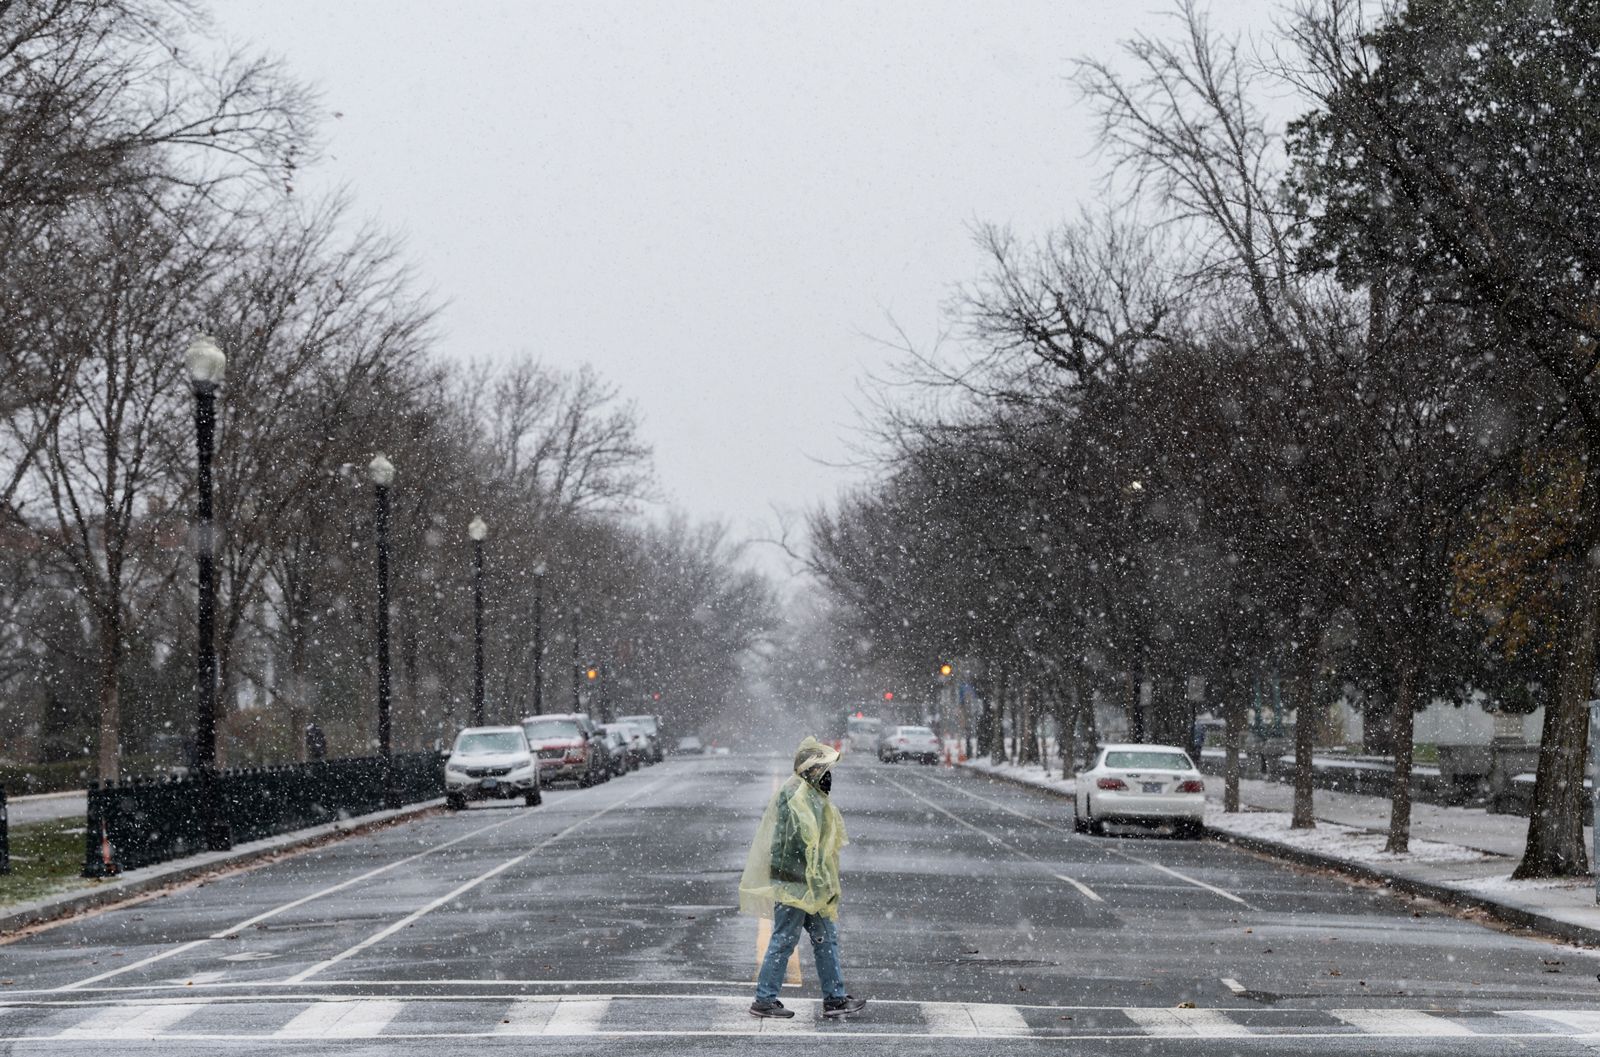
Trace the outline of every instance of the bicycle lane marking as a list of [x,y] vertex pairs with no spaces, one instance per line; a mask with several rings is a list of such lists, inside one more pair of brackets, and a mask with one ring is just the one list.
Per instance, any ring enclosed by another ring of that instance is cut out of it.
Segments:
[[491,823],[445,842],[428,848],[258,914],[204,938],[188,941],[168,950],[96,975],[51,989],[51,991],[73,991],[154,964],[217,940],[226,939],[248,928],[298,907],[354,886],[377,876],[518,820],[532,817],[519,812],[506,819]]
[[298,984],[358,954],[400,931],[430,913],[452,902],[489,880],[525,861],[533,855],[589,823],[611,812],[632,800],[673,780],[668,776],[640,789],[577,821],[550,837],[530,847],[525,851],[480,874],[345,950],[284,980],[284,984]]

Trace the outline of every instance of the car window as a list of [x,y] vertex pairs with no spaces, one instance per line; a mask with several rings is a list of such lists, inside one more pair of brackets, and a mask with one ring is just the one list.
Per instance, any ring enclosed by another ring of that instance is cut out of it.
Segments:
[[463,733],[456,742],[455,749],[456,753],[467,754],[507,753],[522,751],[527,746],[522,737],[513,732],[471,732]]
[[933,736],[933,732],[929,727],[913,726],[910,726],[901,728],[902,733],[908,735],[929,737]]
[[1193,766],[1187,755],[1179,752],[1135,750],[1106,752],[1105,766],[1112,768],[1142,769],[1192,770]]
[[577,722],[569,719],[530,720],[522,725],[529,739],[577,738],[580,732]]

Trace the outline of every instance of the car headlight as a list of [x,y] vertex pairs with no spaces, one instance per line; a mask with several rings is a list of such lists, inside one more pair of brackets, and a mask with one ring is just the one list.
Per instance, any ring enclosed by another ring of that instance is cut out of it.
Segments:
[[514,766],[510,773],[515,775],[530,772],[534,769],[535,765],[533,761],[530,760]]
[[458,774],[465,774],[466,770],[465,766],[457,763],[448,763],[446,767],[447,772]]

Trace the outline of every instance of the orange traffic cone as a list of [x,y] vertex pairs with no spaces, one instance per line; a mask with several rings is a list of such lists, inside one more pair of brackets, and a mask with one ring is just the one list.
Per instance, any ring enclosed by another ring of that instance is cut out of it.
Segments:
[[944,766],[948,767],[953,766],[951,751],[947,742],[944,747]]
[[100,849],[105,875],[111,875],[119,872],[114,861],[106,826],[102,819],[102,837]]

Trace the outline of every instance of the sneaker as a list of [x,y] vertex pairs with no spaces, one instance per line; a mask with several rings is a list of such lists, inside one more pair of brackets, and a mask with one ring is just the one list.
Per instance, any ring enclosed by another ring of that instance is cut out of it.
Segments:
[[752,1002],[749,1011],[752,1016],[763,1018],[791,1018],[795,1015],[793,1011],[784,1007],[781,1001],[775,1000],[768,1002],[758,1001]]
[[835,1018],[859,1012],[866,1006],[866,1000],[847,995],[840,998],[825,998],[823,1005],[823,1016],[827,1018]]

